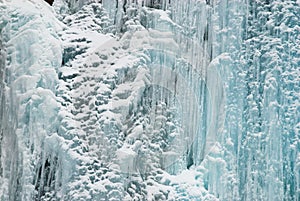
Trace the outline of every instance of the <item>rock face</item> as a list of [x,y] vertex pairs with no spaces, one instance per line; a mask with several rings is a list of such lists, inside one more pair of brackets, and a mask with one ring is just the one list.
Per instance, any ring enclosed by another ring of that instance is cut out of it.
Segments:
[[44,0],[51,5],[52,7],[52,5],[54,1],[55,0]]

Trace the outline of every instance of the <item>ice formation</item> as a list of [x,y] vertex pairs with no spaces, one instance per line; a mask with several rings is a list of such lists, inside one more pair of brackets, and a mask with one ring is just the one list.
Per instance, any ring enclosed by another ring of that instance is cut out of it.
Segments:
[[239,200],[243,201],[264,200],[300,200],[300,102],[300,6],[297,0],[260,0],[256,1],[230,0],[55,0],[52,7],[43,0],[0,0],[0,123],[0,201],[58,200],[73,201],[167,200],[224,201]]

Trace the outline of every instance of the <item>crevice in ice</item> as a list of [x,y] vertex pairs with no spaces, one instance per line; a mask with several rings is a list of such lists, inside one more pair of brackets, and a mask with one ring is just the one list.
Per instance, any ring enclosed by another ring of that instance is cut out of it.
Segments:
[[[194,165],[194,159],[193,152],[193,148],[189,149],[187,151],[187,157],[186,168],[189,169],[190,169],[191,166]],[[192,144],[191,147],[193,146]]]
[[56,169],[60,169],[57,156],[49,156],[45,159],[40,160],[37,164],[38,164],[36,168],[35,178],[34,179],[35,189],[37,193],[35,197],[35,200],[43,200],[47,198],[51,198],[56,197],[55,193],[56,195],[55,189],[59,188],[61,186],[57,186],[57,182],[60,179],[55,177],[61,177],[61,175],[58,175]]

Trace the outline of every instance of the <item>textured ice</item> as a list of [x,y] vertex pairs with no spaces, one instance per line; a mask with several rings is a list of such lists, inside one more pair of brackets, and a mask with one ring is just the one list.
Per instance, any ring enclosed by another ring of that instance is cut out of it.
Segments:
[[164,1],[140,0],[135,1],[89,0],[55,0],[52,8],[44,1],[0,0],[0,123],[0,201],[31,200],[89,200],[93,201],[120,200],[225,200],[251,201],[256,200],[300,200],[300,147],[299,143],[300,53],[299,39],[300,27],[300,7],[298,1],[191,0]]

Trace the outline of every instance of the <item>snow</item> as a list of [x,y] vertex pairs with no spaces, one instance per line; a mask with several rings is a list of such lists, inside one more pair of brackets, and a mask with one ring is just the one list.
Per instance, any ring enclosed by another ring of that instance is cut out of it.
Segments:
[[300,159],[299,134],[300,129],[299,116],[299,34],[298,17],[300,1],[271,1],[267,7],[258,1],[248,2],[237,0],[202,1],[195,0],[189,1],[179,0],[170,4],[166,1],[155,2],[151,1],[120,1],[116,8],[116,1],[80,0],[55,0],[53,8],[42,0],[1,0],[0,5],[0,50],[0,200],[198,200],[298,200]]
[[136,172],[135,162],[136,158],[136,152],[135,152],[131,149],[128,147],[123,147],[119,149],[118,149],[116,153],[117,155],[118,160],[120,167],[125,173],[129,173],[132,174]]

